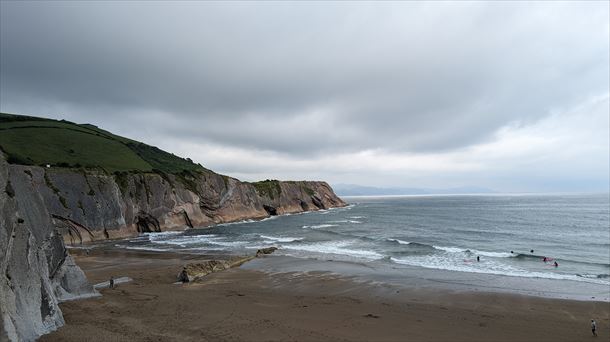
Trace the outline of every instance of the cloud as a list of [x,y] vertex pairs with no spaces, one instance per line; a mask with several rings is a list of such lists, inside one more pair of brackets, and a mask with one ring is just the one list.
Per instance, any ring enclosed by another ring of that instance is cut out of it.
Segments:
[[[303,178],[311,174],[325,179],[352,177],[355,183],[369,183],[370,175],[394,175],[385,179],[400,184],[423,181],[418,172],[433,172],[451,182],[467,182],[451,176],[488,168],[495,176],[496,188],[501,173],[519,166],[538,173],[541,149],[532,146],[547,146],[543,153],[557,165],[573,169],[564,149],[559,154],[552,148],[570,141],[572,154],[586,153],[599,160],[604,149],[592,150],[582,125],[561,126],[564,121],[552,118],[609,93],[609,10],[606,2],[502,3],[439,2],[371,3],[211,3],[207,2],[157,3],[1,2],[0,110],[63,118],[92,123],[199,160],[204,165],[248,178],[265,174]],[[552,119],[560,123],[543,131],[533,130]],[[594,114],[582,113],[585,122]],[[607,138],[608,130],[598,132]]]
[[254,180],[267,178],[300,179],[307,175],[309,179],[324,179],[336,183],[358,183],[379,186],[393,186],[399,184],[435,188],[469,184],[476,184],[508,192],[531,191],[594,191],[607,190],[609,185],[610,142],[608,133],[610,106],[609,94],[592,97],[573,107],[555,113],[530,125],[515,124],[498,130],[489,142],[450,151],[410,153],[372,150],[305,158],[268,151],[259,151],[215,145],[204,145],[186,143],[180,139],[166,142],[169,149],[185,151],[196,159],[208,161],[224,172],[246,180]]

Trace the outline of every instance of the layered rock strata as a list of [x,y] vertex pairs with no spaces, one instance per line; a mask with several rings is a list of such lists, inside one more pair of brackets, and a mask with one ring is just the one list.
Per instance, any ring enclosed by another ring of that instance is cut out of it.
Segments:
[[276,215],[345,206],[326,182],[288,182],[270,181],[255,183],[247,183],[206,170],[199,172],[185,172],[178,174],[152,173],[122,173],[108,174],[98,171],[28,166],[8,164],[0,152],[0,316],[0,340],[29,341],[64,324],[58,302],[97,294],[66,251],[64,244],[80,244],[92,241],[132,236],[145,232],[156,232],[205,226],[225,222],[263,218]]
[[12,175],[27,176],[34,191],[39,194],[50,214],[55,225],[62,233],[66,243],[73,244],[105,239],[131,236],[144,232],[155,232],[250,219],[260,219],[270,216],[343,206],[344,202],[336,196],[329,185],[324,182],[287,182],[271,181],[260,183],[247,183],[209,171],[179,174],[135,173],[124,173],[108,175],[101,172],[76,172],[70,169],[48,169],[30,166],[10,165]]
[[0,157],[0,341],[30,341],[63,325],[64,321],[58,303],[62,301],[96,295],[80,268],[76,266],[66,250],[61,236],[54,228],[51,213],[48,209],[43,197],[27,174],[6,164],[4,159]]

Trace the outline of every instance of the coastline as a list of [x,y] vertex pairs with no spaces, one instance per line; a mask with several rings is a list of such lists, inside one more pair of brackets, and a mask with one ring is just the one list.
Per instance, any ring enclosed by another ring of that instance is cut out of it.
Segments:
[[[584,301],[544,298],[507,293],[470,291],[454,287],[431,287],[424,283],[399,286],[384,279],[367,279],[325,271],[310,270],[292,258],[270,256],[256,260],[240,267],[206,276],[201,282],[179,285],[172,284],[183,264],[210,257],[205,255],[145,252],[98,248],[87,254],[74,250],[74,258],[92,283],[106,281],[110,276],[134,278],[132,282],[119,285],[115,290],[101,289],[102,297],[61,303],[67,325],[44,337],[39,341],[103,341],[107,340],[124,341],[172,340],[189,341],[311,340],[323,341],[334,340],[353,341],[357,340],[496,341],[571,341],[589,338],[588,322],[593,317],[597,320],[600,341],[607,338],[610,321],[610,306],[607,302]],[[282,263],[301,271],[279,270]],[[337,263],[317,261],[335,267]]]

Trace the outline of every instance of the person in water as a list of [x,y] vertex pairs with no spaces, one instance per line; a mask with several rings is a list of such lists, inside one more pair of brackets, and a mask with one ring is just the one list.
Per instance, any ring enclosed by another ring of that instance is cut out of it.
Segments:
[[480,260],[480,256],[477,256],[477,262],[481,261]]
[[533,255],[534,252],[533,248],[532,250],[531,248],[530,253],[532,253]]

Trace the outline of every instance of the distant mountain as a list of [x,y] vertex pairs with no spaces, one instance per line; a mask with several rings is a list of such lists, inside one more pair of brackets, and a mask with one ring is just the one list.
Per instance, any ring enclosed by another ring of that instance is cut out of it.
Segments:
[[352,184],[334,184],[333,187],[338,196],[357,196],[408,195],[442,194],[463,194],[486,193],[493,193],[496,191],[482,187],[469,186],[449,188],[442,189],[424,188],[394,187],[386,187],[388,188],[356,185]]

